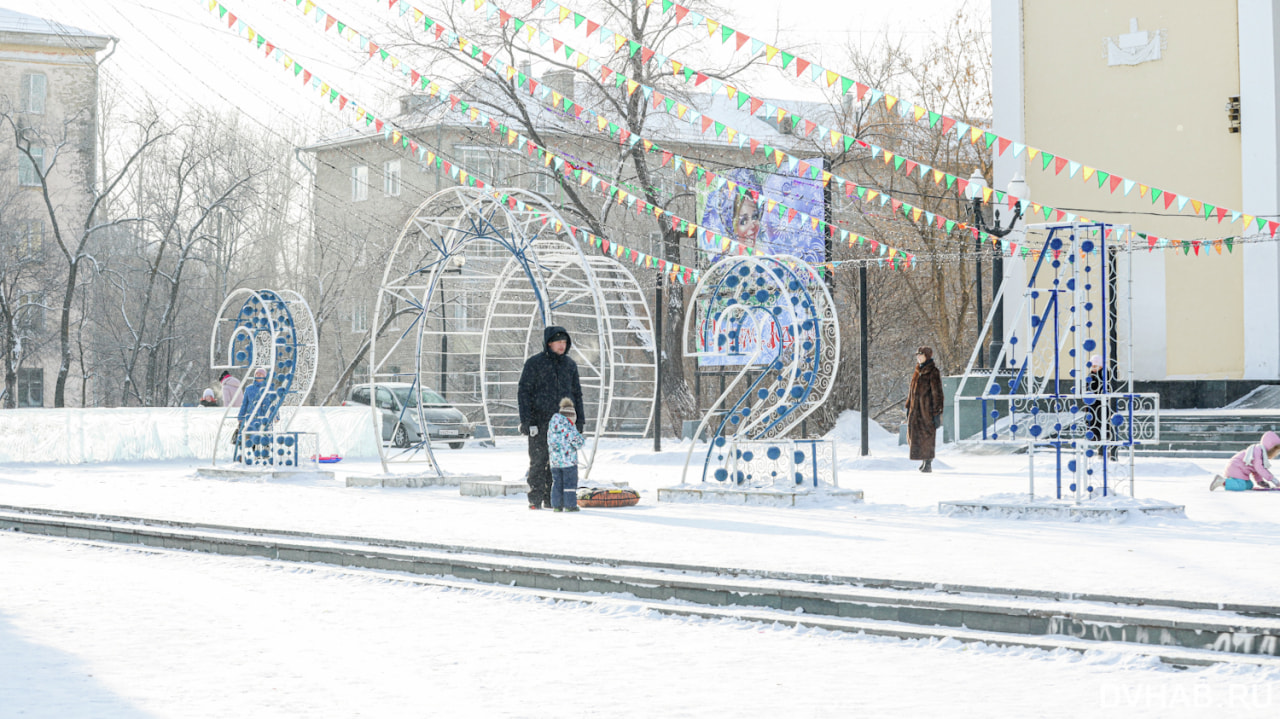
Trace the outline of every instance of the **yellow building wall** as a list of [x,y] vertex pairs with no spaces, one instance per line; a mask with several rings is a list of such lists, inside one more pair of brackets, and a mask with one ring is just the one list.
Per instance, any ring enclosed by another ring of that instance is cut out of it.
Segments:
[[[1023,0],[1025,140],[1028,144],[1121,176],[1215,204],[1239,209],[1242,203],[1240,135],[1229,133],[1225,106],[1229,97],[1240,94],[1236,3],[1215,3],[1212,12],[1195,0]],[[1184,256],[1180,251],[1164,250],[1167,346],[1134,350],[1166,352],[1168,377],[1240,378],[1244,370],[1242,262],[1239,247],[1232,253]],[[1043,172],[1038,158],[1025,164],[1034,200],[1098,220],[1129,224],[1136,230],[1170,238],[1193,239],[1216,237],[1234,232],[1231,226],[1192,217],[1189,204],[1183,216],[1176,216],[1177,204],[1166,211],[1162,200],[1153,205],[1134,188],[1128,197],[1098,189],[1096,179],[1068,178],[1069,168],[1055,177],[1052,166]],[[1129,18],[1138,18],[1138,30],[1165,31],[1167,42],[1161,59],[1133,66],[1108,66],[1103,39],[1129,32]]]

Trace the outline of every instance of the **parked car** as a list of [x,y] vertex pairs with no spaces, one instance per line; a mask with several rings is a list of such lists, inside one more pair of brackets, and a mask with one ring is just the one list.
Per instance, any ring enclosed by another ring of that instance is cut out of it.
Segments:
[[[376,387],[376,404],[383,418],[382,439],[395,447],[408,447],[422,442],[423,432],[419,425],[419,403],[429,439],[434,442],[447,442],[450,448],[461,449],[465,440],[474,437],[475,425],[468,421],[464,414],[431,389],[418,387],[411,383],[378,383]],[[343,406],[369,405],[371,396],[369,384],[354,385]]]

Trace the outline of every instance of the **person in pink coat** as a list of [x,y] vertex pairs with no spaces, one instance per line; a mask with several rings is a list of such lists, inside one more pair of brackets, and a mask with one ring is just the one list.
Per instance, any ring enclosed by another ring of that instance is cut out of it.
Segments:
[[241,382],[229,370],[223,372],[220,379],[220,385],[222,393],[223,407],[239,407],[242,401]]
[[1266,431],[1258,444],[1251,445],[1235,455],[1229,460],[1223,475],[1216,475],[1210,486],[1211,491],[1221,488],[1231,491],[1242,491],[1254,489],[1272,489],[1277,487],[1280,483],[1273,474],[1271,464],[1280,454],[1280,436],[1272,431]]

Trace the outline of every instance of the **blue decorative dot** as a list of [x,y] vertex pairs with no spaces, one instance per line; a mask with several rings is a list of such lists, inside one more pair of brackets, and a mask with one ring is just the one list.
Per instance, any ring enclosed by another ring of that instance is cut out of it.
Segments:
[[795,451],[793,454],[793,461],[796,463],[801,463],[805,461],[805,453],[802,451]]
[[780,458],[781,452],[781,448],[774,446],[770,446],[766,452],[766,456],[771,460],[776,460]]

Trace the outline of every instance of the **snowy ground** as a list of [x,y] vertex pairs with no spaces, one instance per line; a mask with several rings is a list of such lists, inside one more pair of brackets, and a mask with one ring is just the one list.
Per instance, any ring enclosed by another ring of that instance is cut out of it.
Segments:
[[[622,600],[610,607],[552,604],[493,587],[464,591],[417,584],[407,578],[3,535],[0,543],[0,716],[408,716],[433,714],[657,716],[882,714],[984,716],[1201,716],[1207,706],[1230,709],[1235,716],[1275,716],[1280,705],[1280,677],[1258,669],[1177,671],[1097,653],[1085,657],[872,639],[742,624],[653,617]],[[1280,577],[1270,566],[1280,544],[1280,493],[1208,493],[1207,482],[1222,460],[1138,460],[1138,495],[1187,505],[1187,518],[1104,523],[945,518],[936,514],[937,501],[1026,491],[1027,458],[942,451],[933,475],[921,475],[896,444],[877,436],[872,458],[858,458],[856,443],[841,444],[840,484],[865,490],[867,503],[790,509],[654,503],[655,489],[678,483],[687,445],[611,442],[598,457],[593,478],[627,481],[643,493],[638,507],[566,515],[526,509],[522,498],[463,498],[453,489],[351,489],[341,484],[347,473],[376,473],[377,463],[341,462],[337,481],[256,482],[197,479],[194,463],[130,463],[80,466],[0,465],[0,503],[242,525],[598,556],[918,580],[1277,605]],[[522,444],[438,452],[446,471],[522,476],[525,461]],[[1047,461],[1036,470],[1049,492]]]
[[1176,717],[1202,716],[1211,708],[1227,708],[1233,717],[1273,716],[1280,703],[1280,675],[1228,668],[1179,671],[1145,659],[966,646],[951,642],[898,641],[745,623],[657,617],[622,600],[605,607],[531,599],[516,590],[439,588],[394,575],[294,566],[267,561],[90,545],[62,540],[0,535],[0,575],[9,578],[0,594],[0,716],[75,718],[208,717],[618,716],[683,717],[721,716]]

